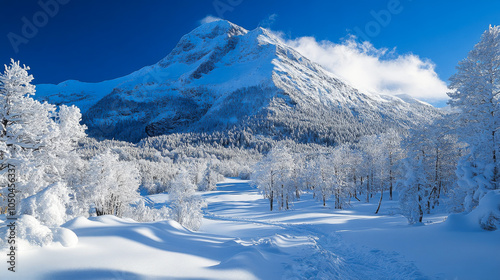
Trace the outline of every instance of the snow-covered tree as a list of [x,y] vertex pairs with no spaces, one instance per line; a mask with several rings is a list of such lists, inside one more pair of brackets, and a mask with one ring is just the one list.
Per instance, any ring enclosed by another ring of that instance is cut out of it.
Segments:
[[132,203],[138,200],[140,196],[138,192],[139,184],[139,174],[137,169],[133,163],[124,161],[119,161],[119,156],[109,150],[104,153],[96,156],[90,160],[90,166],[86,176],[88,180],[88,184],[82,187],[78,197],[82,199],[85,204],[89,206],[93,205],[97,215],[114,215],[121,217],[126,208]]
[[379,136],[373,135],[362,137],[357,145],[362,153],[363,161],[360,170],[361,178],[364,178],[363,182],[365,186],[366,198],[366,202],[368,202],[373,193],[373,192],[380,191],[383,196],[384,185],[386,181],[386,177],[388,173],[386,169],[387,167],[387,155]]
[[203,191],[208,191],[215,190],[216,188],[216,184],[225,178],[220,173],[216,171],[216,165],[220,163],[219,162],[216,158],[213,158],[207,161],[206,162],[205,169],[202,173],[202,177],[198,188]]
[[296,186],[292,174],[294,170],[294,162],[290,150],[284,145],[280,145],[275,147],[256,165],[254,174],[252,175],[252,179],[256,185],[261,191],[264,196],[270,201],[270,209],[272,212],[274,202],[276,201],[280,209],[289,209],[291,201],[293,201],[296,194]]
[[276,191],[276,174],[277,170],[275,170],[272,161],[271,157],[267,156],[255,165],[254,170],[250,178],[260,191],[264,197],[268,199],[270,204],[270,211],[273,211],[274,203],[275,198],[277,194]]
[[19,191],[19,199],[23,199],[36,193],[47,185],[44,181],[44,175],[42,170],[37,170],[40,164],[36,164],[35,161],[50,144],[50,140],[56,137],[58,132],[56,123],[51,118],[56,110],[55,106],[45,103],[41,103],[30,97],[35,94],[35,86],[31,84],[33,76],[28,74],[29,67],[23,66],[22,68],[19,63],[12,60],[10,65],[5,67],[4,73],[0,75],[0,165],[0,169],[5,172],[9,164],[27,170],[31,170],[37,174],[31,174],[24,172],[17,175],[17,180],[16,185]]
[[202,208],[206,206],[206,202],[198,195],[196,195],[195,191],[197,187],[191,181],[189,174],[186,170],[182,170],[171,183],[169,191],[169,200],[171,204],[172,211],[171,212],[172,217],[170,217],[185,227],[196,231],[201,225],[203,216],[202,212]]
[[457,173],[460,177],[458,183],[461,188],[473,190],[475,194],[468,195],[465,204],[472,206],[467,208],[475,207],[482,196],[489,190],[498,189],[500,185],[498,152],[499,152],[498,130],[500,126],[500,109],[499,105],[500,93],[500,26],[490,26],[483,34],[481,39],[469,53],[467,57],[457,65],[457,73],[450,78],[450,105],[458,110],[453,121],[457,126],[461,140],[469,144],[470,150],[466,160],[461,161]]
[[314,162],[309,166],[311,172],[308,174],[311,178],[311,183],[313,187],[314,196],[322,202],[323,206],[326,206],[326,202],[334,193],[334,188],[337,184],[337,179],[334,171],[333,166],[330,161],[330,157],[321,154],[311,160]]
[[402,136],[396,130],[392,129],[387,132],[381,135],[381,140],[384,151],[385,149],[386,164],[386,168],[385,166],[389,188],[389,199],[392,200],[393,198],[393,192],[396,181],[396,178],[398,178],[399,165],[399,161],[404,157],[404,152],[401,146]]
[[356,171],[361,162],[361,158],[358,152],[352,149],[349,144],[343,144],[336,147],[333,152],[330,162],[333,168],[333,174],[330,174],[334,177],[333,186],[333,190],[335,197],[335,209],[343,209],[348,204],[351,197],[356,197],[356,178],[357,180]]
[[426,202],[425,200],[429,185],[424,167],[423,158],[423,153],[420,155],[416,155],[416,158],[409,159],[405,159],[404,164],[404,178],[401,182],[399,201],[401,212],[408,220],[409,224],[422,223]]
[[455,152],[443,151],[444,147],[453,148],[455,147],[444,145],[445,142],[438,136],[444,131],[437,131],[436,127],[432,128],[424,127],[425,128],[412,129],[404,141],[406,153],[406,157],[403,161],[402,178],[399,182],[401,184],[399,195],[401,209],[403,213],[408,219],[410,223],[417,223],[422,221],[424,213],[430,213],[431,209],[435,203],[436,195],[440,190],[444,188],[443,182],[447,182],[448,178],[444,178],[447,173],[443,172],[444,160],[451,160],[445,155]]
[[31,213],[48,225],[54,226],[68,218],[67,211],[75,201],[71,199],[71,191],[68,187],[68,183],[73,180],[74,168],[80,158],[75,151],[76,142],[84,136],[85,127],[80,124],[81,114],[76,107],[61,106],[58,111],[55,106],[45,103],[41,103],[31,98],[35,93],[35,86],[31,84],[33,76],[28,74],[29,67],[23,66],[12,60],[10,65],[5,67],[4,73],[0,74],[0,168],[1,172],[0,180],[4,181],[8,178],[4,173],[14,169],[18,170],[15,181],[19,209],[18,214]]
[[431,190],[429,194],[428,204],[426,208],[429,213],[435,206],[439,205],[443,197],[451,190],[455,190],[457,178],[456,174],[458,162],[463,153],[464,147],[462,143],[458,142],[457,136],[453,133],[447,119],[436,119],[423,133],[425,134],[426,158],[426,169],[429,174],[429,182],[431,186]]

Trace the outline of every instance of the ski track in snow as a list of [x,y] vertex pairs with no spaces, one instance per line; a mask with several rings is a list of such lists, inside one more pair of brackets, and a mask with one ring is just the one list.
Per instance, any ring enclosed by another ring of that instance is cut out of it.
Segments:
[[[362,247],[344,242],[340,235],[334,231],[326,232],[320,226],[306,223],[288,223],[272,220],[261,220],[249,218],[244,218],[217,214],[217,211],[204,210],[204,217],[209,220],[234,222],[251,224],[259,226],[272,226],[283,230],[289,238],[307,239],[310,243],[292,256],[293,262],[285,264],[283,279],[427,279],[412,262],[404,260],[402,256],[395,252],[384,252],[380,250]],[[219,190],[232,187],[236,184],[246,184],[249,193],[258,193],[256,189],[251,189],[248,183],[244,181],[232,181]],[[256,241],[252,238],[254,246],[258,246],[268,240],[281,235],[277,233],[273,236],[261,237]],[[234,192],[235,195],[241,196],[241,192]],[[218,207],[222,210],[226,207]]]

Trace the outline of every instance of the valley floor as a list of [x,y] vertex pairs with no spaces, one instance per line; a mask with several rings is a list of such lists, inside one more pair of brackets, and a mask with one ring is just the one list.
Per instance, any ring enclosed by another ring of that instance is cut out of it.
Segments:
[[[489,232],[458,226],[454,223],[444,222],[445,215],[426,216],[426,226],[409,226],[405,218],[397,214],[397,201],[384,200],[381,211],[378,215],[373,214],[379,198],[373,197],[371,203],[353,202],[352,207],[346,210],[336,210],[328,206],[324,207],[307,194],[293,204],[293,210],[269,212],[268,203],[248,181],[236,179],[227,179],[218,185],[217,191],[201,193],[208,203],[201,229],[196,232],[189,231],[172,221],[141,223],[109,216],[88,219],[81,217],[67,223],[66,227],[72,229],[79,237],[79,244],[70,248],[55,245],[18,252],[18,271],[14,273],[8,272],[4,264],[1,268],[0,279],[497,279],[500,274],[500,231]],[[157,194],[145,198],[161,205],[166,201],[167,195]]]

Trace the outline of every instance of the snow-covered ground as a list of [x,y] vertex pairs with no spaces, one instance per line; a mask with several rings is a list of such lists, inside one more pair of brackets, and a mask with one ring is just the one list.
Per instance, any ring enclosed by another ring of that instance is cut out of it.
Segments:
[[[201,229],[197,232],[192,232],[171,221],[141,223],[109,216],[87,219],[80,217],[65,224],[79,236],[79,244],[68,249],[57,244],[18,252],[18,271],[14,273],[7,271],[4,263],[0,271],[0,279],[497,279],[500,274],[500,231],[490,232],[463,226],[456,222],[442,222],[446,216],[435,215],[426,217],[426,226],[409,226],[405,218],[396,214],[397,201],[384,201],[379,215],[373,214],[379,198],[373,197],[371,203],[353,202],[351,208],[346,210],[336,210],[315,201],[307,194],[293,204],[293,210],[269,212],[268,203],[246,180],[228,179],[219,184],[218,191],[201,193],[208,203]],[[160,204],[166,201],[167,195],[159,194],[146,198]]]

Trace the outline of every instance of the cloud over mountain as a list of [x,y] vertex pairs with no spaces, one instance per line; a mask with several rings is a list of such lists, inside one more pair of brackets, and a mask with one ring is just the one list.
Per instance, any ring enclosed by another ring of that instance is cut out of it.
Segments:
[[435,71],[435,64],[431,61],[412,54],[398,55],[395,50],[377,49],[370,42],[359,43],[353,36],[339,44],[328,41],[318,41],[312,37],[301,37],[291,40],[283,40],[306,57],[319,64],[329,71],[344,79],[362,91],[393,95],[405,94],[421,100],[433,103],[446,100],[447,87],[445,82],[441,80]]

